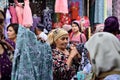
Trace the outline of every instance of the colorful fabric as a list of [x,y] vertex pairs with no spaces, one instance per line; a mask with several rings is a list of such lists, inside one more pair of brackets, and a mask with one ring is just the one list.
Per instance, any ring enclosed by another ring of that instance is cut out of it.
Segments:
[[110,75],[104,78],[106,79],[103,80],[120,80],[120,75],[114,74],[112,75]]
[[12,80],[53,80],[52,75],[52,52],[50,47],[47,43],[43,43],[39,41],[37,41],[37,39],[34,33],[33,33],[27,29],[22,26],[19,26],[17,38],[16,45],[15,53],[13,62],[12,71]]
[[71,78],[75,75],[76,71],[74,66],[70,66],[72,67],[70,68],[69,69],[66,63],[67,60],[69,55],[65,55],[65,54],[56,49],[54,49],[52,50],[53,54],[52,52],[53,58],[53,80],[71,80]]
[[0,9],[4,10],[4,7],[5,9],[8,5],[8,0],[0,0]]

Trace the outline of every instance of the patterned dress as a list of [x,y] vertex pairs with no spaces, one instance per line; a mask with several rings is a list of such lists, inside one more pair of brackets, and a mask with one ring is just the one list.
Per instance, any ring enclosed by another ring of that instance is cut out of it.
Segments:
[[73,77],[76,72],[75,65],[72,65],[69,69],[66,63],[67,59],[68,59],[68,55],[66,55],[59,51],[55,49],[52,50],[53,52],[52,56],[53,54],[53,80],[69,80]]

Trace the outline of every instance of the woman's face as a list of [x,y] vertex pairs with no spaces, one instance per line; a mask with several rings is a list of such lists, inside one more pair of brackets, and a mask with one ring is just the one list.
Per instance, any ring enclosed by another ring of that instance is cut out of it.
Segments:
[[57,48],[62,49],[66,49],[68,42],[68,37],[70,37],[66,34],[67,35],[64,35],[56,40],[55,43]]
[[74,32],[78,32],[79,31],[79,27],[75,24],[72,24],[72,31]]
[[8,39],[14,40],[15,39],[16,39],[17,34],[15,32],[13,28],[13,27],[10,26],[8,29],[7,33]]

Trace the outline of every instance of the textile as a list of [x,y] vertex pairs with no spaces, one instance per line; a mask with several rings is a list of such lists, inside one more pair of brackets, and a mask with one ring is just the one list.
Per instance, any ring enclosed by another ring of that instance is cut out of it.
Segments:
[[100,33],[95,33],[86,43],[85,45],[90,54],[91,63],[93,68],[93,70],[95,73],[97,77],[100,73],[110,71],[110,70],[115,71],[120,71],[120,61],[119,63],[120,59],[120,52],[119,54],[120,50],[120,43],[118,39],[113,34],[105,32],[98,32]]
[[34,33],[27,29],[22,26],[19,26],[17,38],[16,45],[15,53],[13,62],[12,71],[12,80],[53,80],[52,75],[52,52],[50,47],[51,46],[46,43],[43,43],[39,41],[37,41],[37,39]]
[[[68,13],[68,0],[56,0],[55,5],[55,13]],[[63,4],[60,4],[61,3]]]

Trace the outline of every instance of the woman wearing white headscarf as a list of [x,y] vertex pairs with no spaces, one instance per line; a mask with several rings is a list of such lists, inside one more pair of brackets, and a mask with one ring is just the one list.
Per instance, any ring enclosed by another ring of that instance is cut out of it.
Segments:
[[120,43],[119,41],[113,34],[105,32],[100,32],[95,34],[86,42],[86,44],[85,45],[90,54],[90,58],[93,70],[93,71],[96,75],[96,78],[98,78],[94,80],[120,80]]

